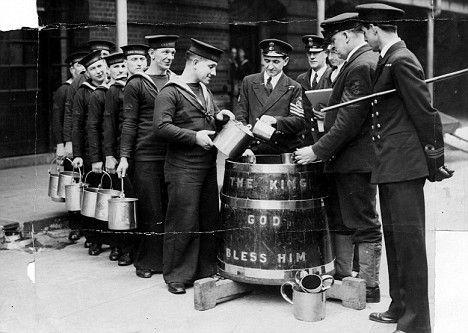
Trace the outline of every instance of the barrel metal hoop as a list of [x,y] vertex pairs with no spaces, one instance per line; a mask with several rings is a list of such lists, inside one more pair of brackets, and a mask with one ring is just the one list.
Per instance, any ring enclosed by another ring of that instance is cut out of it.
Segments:
[[314,165],[312,164],[307,165],[291,164],[256,164],[235,162],[226,159],[226,164],[231,166],[226,166],[226,170],[231,170],[239,172],[257,173],[266,174],[270,174],[274,173],[278,174],[289,173],[291,174],[303,172],[309,172],[313,171]]
[[300,270],[306,271],[310,274],[317,274],[321,275],[331,273],[335,268],[334,259],[330,262],[323,265],[307,268],[301,269],[277,270],[273,270],[254,268],[244,267],[230,264],[225,262],[218,257],[219,265],[222,270],[228,274],[235,276],[258,279],[285,280],[293,280],[297,271]]
[[298,210],[318,208],[324,207],[324,202],[323,198],[308,199],[300,200],[258,200],[241,198],[231,197],[221,193],[221,202],[228,205],[232,208],[249,209],[281,210]]

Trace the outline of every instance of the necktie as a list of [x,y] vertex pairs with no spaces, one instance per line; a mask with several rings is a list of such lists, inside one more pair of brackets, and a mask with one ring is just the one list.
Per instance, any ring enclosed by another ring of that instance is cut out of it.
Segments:
[[315,74],[312,81],[311,89],[313,90],[317,89],[318,83],[317,78],[318,76],[316,72]]
[[271,82],[272,78],[273,77],[269,76],[266,83],[265,87],[267,91],[267,94],[270,95],[273,89],[272,83]]

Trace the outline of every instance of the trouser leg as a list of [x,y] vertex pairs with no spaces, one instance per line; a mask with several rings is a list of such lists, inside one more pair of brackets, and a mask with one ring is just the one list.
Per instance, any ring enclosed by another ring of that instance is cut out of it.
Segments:
[[210,171],[209,169],[204,180],[199,202],[200,210],[200,233],[200,246],[198,260],[198,266],[195,279],[198,279],[210,276],[215,274],[217,270],[216,267],[217,253],[219,242],[219,236],[214,232],[210,232],[216,230],[219,224],[219,199],[216,167],[213,167]]
[[163,244],[164,220],[167,204],[167,194],[166,187],[164,183],[164,161],[159,161],[143,162],[135,161],[134,188],[138,198],[138,230],[142,232],[151,232],[156,234],[150,235],[140,235],[134,263],[136,269],[149,270],[160,273],[163,269]]
[[[335,179],[343,223],[347,228],[353,231],[352,236],[352,242],[358,247],[359,255],[359,276],[365,280],[368,288],[372,288],[379,285],[379,276],[382,234],[380,229],[381,227],[376,209],[376,193],[377,189],[375,185],[370,184],[370,173],[350,173],[348,174],[335,174]],[[347,258],[352,270],[352,262],[354,254],[354,248]]]
[[425,182],[424,178],[410,181],[380,185],[381,204],[386,212],[385,219],[382,213],[382,219],[384,226],[385,243],[390,243],[387,247],[387,261],[389,266],[390,294],[392,301],[389,311],[398,314],[400,318],[397,325],[397,329],[409,332],[431,332],[428,297],[427,264],[425,241],[425,208],[423,187]]
[[183,283],[189,283],[193,281],[197,270],[200,247],[199,223],[200,219],[200,201],[206,170],[192,170],[189,168],[182,168],[166,164],[165,171],[169,197],[165,228],[164,243],[164,269],[163,273],[165,282],[168,283],[178,282]]

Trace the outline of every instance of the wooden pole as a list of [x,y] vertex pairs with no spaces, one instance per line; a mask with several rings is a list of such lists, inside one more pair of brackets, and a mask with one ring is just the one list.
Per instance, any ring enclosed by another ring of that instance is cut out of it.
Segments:
[[[428,20],[427,23],[427,51],[426,78],[432,78],[434,74],[434,14],[432,10],[428,10],[427,13]],[[434,99],[433,92],[433,85],[428,83],[428,88],[432,98],[432,103]]]
[[[67,57],[67,30],[65,25],[61,25],[60,28],[60,47],[61,53],[60,51],[61,56],[60,60],[60,64],[64,64]],[[69,73],[68,64],[64,65],[66,66],[61,66],[61,76],[62,82],[64,82],[68,79]]]
[[325,0],[316,0],[317,6],[317,35],[322,36],[320,24],[324,21],[325,17]]
[[118,47],[128,44],[127,21],[127,0],[116,0],[116,43]]
[[[342,107],[359,102],[372,99],[378,97],[396,92],[396,89],[392,89],[380,92],[379,92],[352,100],[334,105],[326,107],[321,109],[321,111],[326,112]],[[449,73],[442,75],[425,80],[425,84],[429,84],[433,82],[439,81],[458,76],[468,73],[468,68],[466,68],[461,70]]]

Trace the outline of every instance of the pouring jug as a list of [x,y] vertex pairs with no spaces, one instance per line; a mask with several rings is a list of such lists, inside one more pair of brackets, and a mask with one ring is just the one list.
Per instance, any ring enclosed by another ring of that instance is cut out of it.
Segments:
[[276,131],[274,127],[273,127],[269,124],[263,121],[259,120],[258,119],[252,130],[254,136],[260,139],[268,142],[271,138],[275,131]]
[[[59,196],[58,193],[58,186],[60,170],[57,157],[56,159],[55,157],[51,162],[49,166],[49,170],[48,171],[49,175],[48,192],[48,196],[53,200],[51,201],[59,202],[63,202],[66,200],[65,199]],[[55,165],[56,173],[52,173],[51,166],[55,161]]]
[[79,179],[77,183],[75,178],[72,179],[72,183],[68,185],[65,185],[65,199],[66,207],[68,211],[81,211],[81,204],[83,195],[83,191],[86,185],[86,184],[82,182],[82,177],[81,170],[78,166]]
[[247,149],[254,138],[252,132],[250,131],[251,127],[250,125],[244,125],[240,122],[235,120],[229,120],[223,127],[221,131],[217,134],[213,141],[214,146],[221,152],[225,155],[232,159],[241,156],[243,152]]
[[[101,183],[97,188],[95,187],[86,186],[83,191],[82,201],[81,206],[81,215],[92,218],[96,217],[95,216],[97,196],[97,193],[101,186]],[[93,171],[90,171],[86,174],[85,179],[85,183],[87,183],[87,179],[88,175]],[[102,182],[102,178],[101,176],[101,180]]]
[[138,200],[137,198],[126,198],[124,192],[124,179],[122,176],[121,181],[121,192],[119,197],[115,198],[111,198],[109,201],[109,209],[108,228],[111,230],[129,230],[137,228],[136,204]]
[[[281,286],[281,294],[284,299],[289,303],[293,305],[293,314],[296,319],[303,321],[312,322],[319,321],[324,319],[326,315],[326,297],[325,292],[311,293],[305,292],[297,285],[294,282],[288,281]],[[292,300],[285,292],[285,288],[290,285],[292,289]]]
[[[108,221],[109,204],[108,201],[112,198],[118,197],[121,193],[120,191],[112,189],[112,178],[107,172],[103,171],[103,175],[101,176],[101,180],[98,191],[96,197],[95,215],[94,217],[99,220],[104,221]],[[102,183],[104,175],[108,175],[110,182],[110,189],[102,189]]]
[[[66,199],[65,186],[68,185],[72,184],[72,183],[75,179],[80,177],[82,175],[78,172],[75,172],[75,168],[74,166],[72,171],[61,171],[59,174],[58,184],[58,188],[57,193],[59,197]],[[69,158],[65,158],[71,162],[72,162]]]

